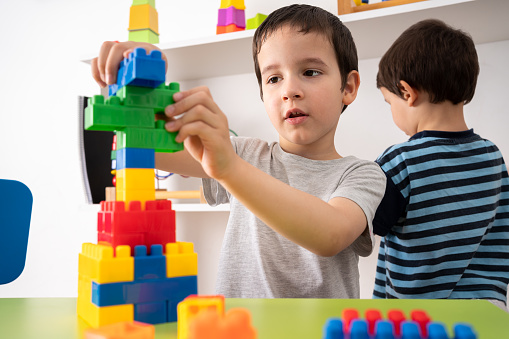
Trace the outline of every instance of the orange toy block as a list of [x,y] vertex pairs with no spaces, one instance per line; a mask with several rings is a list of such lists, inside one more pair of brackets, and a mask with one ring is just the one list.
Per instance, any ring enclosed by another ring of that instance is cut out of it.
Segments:
[[131,31],[138,30],[149,29],[159,35],[158,26],[158,14],[156,10],[149,4],[145,4],[143,5],[139,5],[131,6],[130,11],[129,27],[128,30]]
[[241,308],[233,308],[226,312],[225,316],[221,319],[220,315],[212,310],[206,310],[198,314],[195,318],[191,320],[189,331],[189,339],[236,339],[240,338],[245,339],[257,339],[257,334],[256,329],[252,326],[250,313],[247,309]]
[[211,310],[218,314],[222,318],[224,315],[224,305],[225,301],[224,296],[220,295],[205,296],[191,295],[178,304],[177,308],[178,322],[178,339],[189,339],[189,328],[191,320],[198,315],[198,313],[204,310]]
[[84,339],[151,339],[155,338],[155,327],[152,325],[134,321],[132,322],[121,322],[103,326],[99,328],[95,329],[87,329],[84,333]]
[[221,34],[234,32],[239,31],[244,31],[245,29],[246,28],[238,27],[234,24],[229,24],[231,25],[223,26],[217,26],[216,33],[217,34]]

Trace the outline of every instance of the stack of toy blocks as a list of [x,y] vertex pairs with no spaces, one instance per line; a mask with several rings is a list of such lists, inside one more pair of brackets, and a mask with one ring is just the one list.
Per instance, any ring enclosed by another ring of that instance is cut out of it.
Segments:
[[140,48],[135,50],[120,66],[117,84],[110,86],[110,96],[106,101],[102,95],[91,98],[85,111],[85,128],[92,130],[116,131],[115,153],[116,187],[116,201],[101,201],[97,222],[98,244],[85,243],[79,261],[78,315],[95,327],[122,321],[139,321],[152,324],[177,321],[177,304],[189,295],[197,293],[197,256],[191,243],[176,242],[175,228],[175,213],[169,200],[155,200],[155,152],[173,152],[182,150],[184,146],[174,141],[175,133],[166,132],[163,120],[155,121],[155,115],[163,112],[166,106],[173,103],[173,94],[179,90],[178,83],[164,84],[165,66],[160,51],[152,51],[148,56],[145,50]]
[[213,296],[198,296],[194,295],[188,297],[178,305],[178,339],[256,339],[257,335],[256,329],[252,326],[250,313],[247,309],[241,308],[235,308],[231,309],[225,313],[225,303],[224,296],[219,295]]
[[232,32],[245,30],[246,26],[245,13],[245,9],[244,0],[221,0],[220,8],[218,11],[218,22],[216,32],[216,34],[220,34]]
[[360,319],[359,312],[355,309],[345,309],[342,313],[342,319],[336,318],[329,318],[326,323],[323,329],[323,339],[346,339],[363,338],[368,339],[373,338],[398,339],[476,339],[477,335],[469,324],[456,324],[454,327],[454,337],[449,337],[445,325],[439,322],[433,322],[426,312],[422,310],[415,310],[411,312],[409,321],[401,310],[394,309],[389,311],[387,320],[383,319],[382,314],[378,309],[368,309],[365,313],[365,319]]
[[134,0],[130,9],[129,28],[129,40],[132,41],[153,43],[159,43],[158,18],[158,14],[155,8],[155,0]]

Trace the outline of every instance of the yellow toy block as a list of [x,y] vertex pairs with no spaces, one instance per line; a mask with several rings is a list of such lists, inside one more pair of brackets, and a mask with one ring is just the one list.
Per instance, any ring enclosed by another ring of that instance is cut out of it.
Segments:
[[146,201],[151,200],[155,200],[155,189],[147,190],[132,190],[124,191],[126,190],[121,190],[117,188],[116,191],[116,201],[124,201],[126,204],[126,210],[129,210],[129,201],[138,201],[142,202],[142,209],[144,209],[144,205]]
[[189,296],[179,303],[177,307],[178,326],[177,333],[177,339],[189,339],[189,325],[193,318],[197,316],[200,311],[207,310],[215,310],[221,318],[224,316],[225,310],[225,300],[223,295],[216,295],[214,296]]
[[77,309],[77,314],[90,325],[93,327],[98,327],[122,321],[134,321],[134,305],[130,304],[126,305],[122,305],[99,307],[92,303],[92,280],[88,277],[79,274],[78,290]]
[[130,246],[125,245],[116,247],[116,257],[113,256],[113,247],[108,245],[100,244],[84,243],[82,246],[82,253],[79,254],[79,263],[78,272],[80,276],[87,277],[100,284],[105,283],[132,281],[134,280],[134,259],[131,255]]
[[158,27],[158,14],[154,7],[150,6],[150,4],[145,4],[143,5],[136,5],[130,7],[129,31],[147,29],[149,29],[158,34],[159,34]]
[[194,252],[194,244],[189,242],[178,242],[174,243],[167,243],[165,252],[166,260],[167,278],[186,276],[196,276],[198,273],[198,268],[197,253]]
[[124,168],[116,171],[116,190],[155,190],[155,177],[153,168]]
[[237,9],[241,10],[245,10],[246,6],[245,8],[244,0],[221,0],[221,3],[220,8],[227,8],[233,6]]

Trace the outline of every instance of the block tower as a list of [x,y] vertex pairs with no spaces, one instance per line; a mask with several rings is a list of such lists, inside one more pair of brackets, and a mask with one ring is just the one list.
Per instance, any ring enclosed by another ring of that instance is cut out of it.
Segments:
[[164,128],[164,121],[155,119],[155,115],[162,113],[166,106],[173,103],[173,94],[180,90],[178,82],[165,85],[165,65],[160,51],[152,51],[148,56],[144,48],[134,50],[120,65],[116,84],[109,87],[110,97],[106,99],[100,95],[90,98],[85,113],[85,129],[116,132],[116,201],[101,201],[97,222],[98,244],[84,243],[79,258],[79,275],[77,312],[86,322],[95,327],[123,321],[138,321],[152,324],[177,321],[177,304],[189,295],[197,294],[197,255],[194,251],[192,243],[176,242],[175,227],[175,213],[169,200],[155,200],[155,152],[175,152],[183,149],[183,145],[175,142],[175,133],[169,133]]
[[154,44],[159,42],[158,19],[158,14],[155,8],[155,0],[133,0],[132,6],[130,7],[129,28],[129,41],[146,42]]
[[217,27],[216,34],[221,34],[225,33],[245,30],[246,26],[245,13],[245,9],[244,0],[221,0],[220,8],[218,11],[218,22]]

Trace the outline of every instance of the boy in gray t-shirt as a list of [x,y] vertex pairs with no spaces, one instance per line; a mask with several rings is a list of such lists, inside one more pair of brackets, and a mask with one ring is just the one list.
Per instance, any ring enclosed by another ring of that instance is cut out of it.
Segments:
[[[368,256],[373,248],[372,218],[385,190],[385,175],[375,163],[351,157],[341,157],[335,148],[334,137],[341,112],[356,98],[359,82],[356,48],[350,33],[337,16],[319,8],[307,5],[291,5],[271,13],[257,30],[253,40],[253,56],[262,99],[269,117],[279,136],[279,142],[270,144],[253,138],[230,138],[227,118],[216,104],[207,88],[201,87],[174,94],[175,103],[165,108],[167,131],[179,131],[176,140],[184,142],[185,150],[177,153],[156,153],[156,167],[170,172],[203,178],[205,195],[210,204],[231,203],[231,210],[221,255],[217,291],[227,297],[276,297],[359,298],[358,255]],[[107,42],[102,45],[99,57],[91,63],[95,79],[102,86],[115,81],[114,73],[123,57],[134,47],[144,47],[148,50],[157,49],[154,45],[132,42],[115,43]]]

